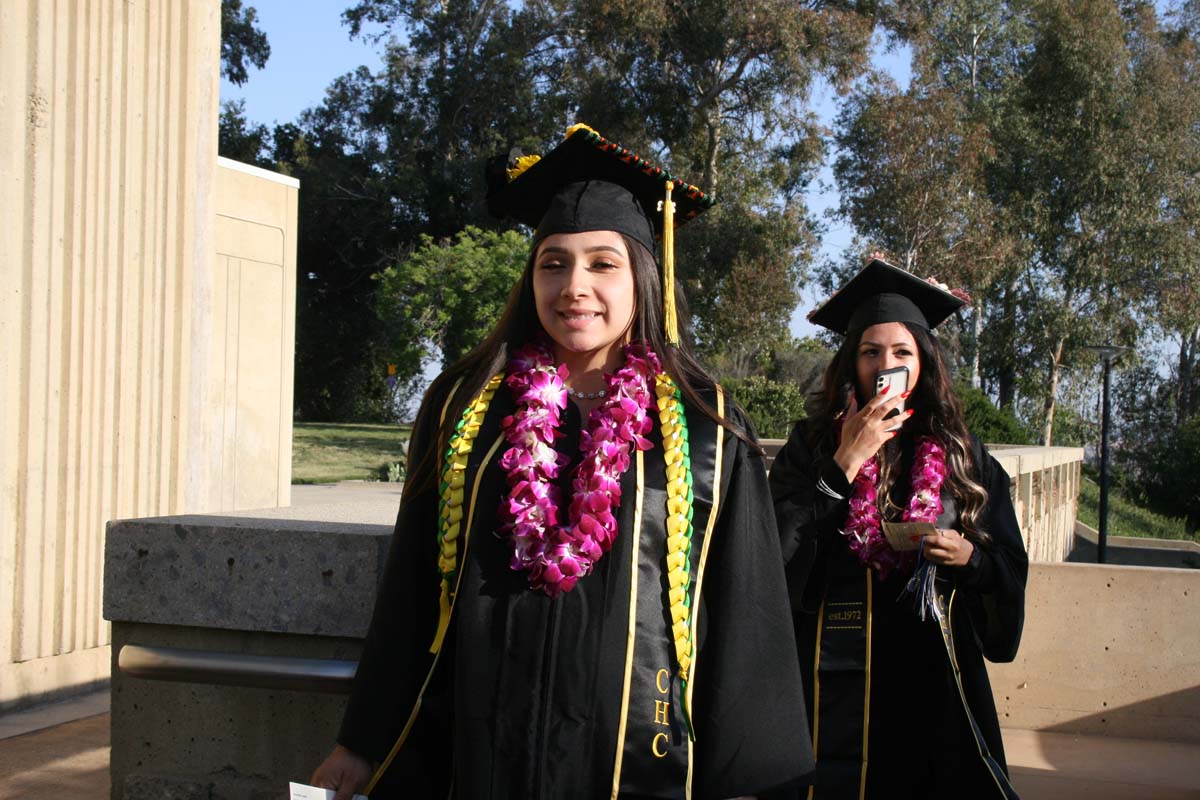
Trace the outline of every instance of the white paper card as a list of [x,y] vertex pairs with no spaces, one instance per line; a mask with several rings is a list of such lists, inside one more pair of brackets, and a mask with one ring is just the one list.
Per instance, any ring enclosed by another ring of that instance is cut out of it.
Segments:
[[[332,790],[320,788],[298,783],[290,782],[289,785],[290,794],[289,796],[290,800],[333,800],[336,793]],[[365,795],[357,794],[353,796],[353,800],[369,800]]]
[[922,546],[922,537],[936,535],[936,527],[930,522],[892,522],[884,521],[881,526],[892,549],[899,551],[917,550]]

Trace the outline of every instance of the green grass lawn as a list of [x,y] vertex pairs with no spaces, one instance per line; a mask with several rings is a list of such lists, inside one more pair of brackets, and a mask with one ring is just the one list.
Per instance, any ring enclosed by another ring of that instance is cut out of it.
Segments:
[[292,484],[330,483],[345,480],[379,480],[389,464],[402,459],[409,432],[409,426],[360,424],[295,423],[294,427]]
[[[1110,488],[1108,507],[1108,534],[1114,536],[1124,536],[1169,539],[1193,539],[1187,535],[1183,519],[1164,516],[1134,504]],[[1079,501],[1078,519],[1094,529],[1098,528],[1099,484],[1086,476],[1082,479]]]

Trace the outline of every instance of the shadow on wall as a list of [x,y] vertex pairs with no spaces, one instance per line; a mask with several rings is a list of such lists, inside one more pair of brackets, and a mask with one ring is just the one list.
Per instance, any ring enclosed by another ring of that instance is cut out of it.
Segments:
[[[1200,709],[1200,683],[1188,689],[1167,693],[1141,701],[1115,707],[1043,728],[1047,731],[1094,736],[1111,736],[1182,741],[1200,744],[1200,718],[1191,718],[1190,723],[1191,731],[1179,729],[1179,709]],[[1169,719],[1173,730],[1160,735]]]

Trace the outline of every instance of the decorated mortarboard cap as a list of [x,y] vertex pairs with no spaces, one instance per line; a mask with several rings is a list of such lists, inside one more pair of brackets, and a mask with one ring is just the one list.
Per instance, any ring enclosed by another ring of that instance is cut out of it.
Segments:
[[847,334],[864,330],[872,325],[890,322],[909,322],[931,330],[965,305],[966,301],[950,291],[881,260],[874,259],[807,317],[811,322],[841,334]]
[[697,188],[580,124],[569,128],[565,140],[544,156],[512,154],[488,164],[488,211],[500,219],[510,218],[536,229],[535,242],[553,234],[608,230],[628,235],[654,254],[656,238],[662,240],[663,289],[668,342],[678,343],[674,303],[673,231],[715,204],[713,199]]

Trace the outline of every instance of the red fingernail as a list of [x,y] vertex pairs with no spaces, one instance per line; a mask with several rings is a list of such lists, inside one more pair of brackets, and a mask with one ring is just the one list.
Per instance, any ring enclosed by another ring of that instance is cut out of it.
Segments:
[[904,392],[901,396],[902,398],[906,398],[910,396],[912,392],[913,391],[909,390]]
[[910,418],[914,413],[915,415],[915,409],[907,409],[907,414]]
[[885,394],[889,391],[890,387],[890,385],[885,385],[879,392],[879,394]]

